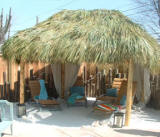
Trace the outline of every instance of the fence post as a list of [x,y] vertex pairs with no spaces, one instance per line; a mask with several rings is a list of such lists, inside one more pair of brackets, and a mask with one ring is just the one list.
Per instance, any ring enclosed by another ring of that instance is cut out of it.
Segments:
[[2,100],[3,98],[3,85],[0,85],[1,97]]
[[6,72],[3,72],[3,80],[4,90],[3,88],[4,92],[3,91],[4,94],[4,99],[7,99],[7,92],[6,79]]

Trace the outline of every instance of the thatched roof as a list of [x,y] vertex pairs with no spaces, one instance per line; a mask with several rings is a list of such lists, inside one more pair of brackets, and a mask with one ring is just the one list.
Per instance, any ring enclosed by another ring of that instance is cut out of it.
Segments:
[[93,10],[89,11],[83,10],[63,10],[44,21],[33,27],[19,32],[14,36],[7,41],[2,47],[3,56],[8,59],[18,60],[33,61],[39,61],[50,62],[52,63],[56,61],[67,62],[80,63],[85,61],[88,62],[101,64],[110,63],[123,63],[131,59],[135,62],[143,65],[156,66],[159,52],[157,47],[158,45],[157,41],[153,38],[143,29],[137,24],[131,21],[128,17],[124,16],[121,12],[113,10]]

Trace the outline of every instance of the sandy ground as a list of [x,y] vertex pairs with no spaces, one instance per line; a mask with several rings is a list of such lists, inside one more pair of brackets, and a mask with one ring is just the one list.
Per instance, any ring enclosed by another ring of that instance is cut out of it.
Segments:
[[100,112],[92,112],[92,107],[85,108],[84,106],[72,107],[67,108],[67,106],[63,105],[62,110],[58,111],[54,111],[47,108],[40,109],[36,106],[32,104],[27,104],[27,115],[20,119],[15,116],[13,124],[13,136],[9,135],[9,129],[5,131],[8,133],[3,136],[6,137],[109,137],[107,136],[116,137],[144,137],[144,136],[151,137],[160,137],[160,112],[152,109],[145,108],[141,110],[137,109],[132,111],[131,123],[129,127],[124,127],[120,129],[117,129],[109,127],[108,124],[112,124],[113,119],[113,115],[106,115]]

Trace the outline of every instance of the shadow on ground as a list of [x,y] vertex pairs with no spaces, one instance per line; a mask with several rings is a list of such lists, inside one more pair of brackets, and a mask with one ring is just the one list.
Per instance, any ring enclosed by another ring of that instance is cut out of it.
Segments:
[[148,131],[144,130],[132,129],[115,129],[114,131],[125,134],[135,135],[144,136],[151,136],[160,137],[160,132],[156,131],[158,132],[154,131]]
[[68,107],[63,104],[62,109],[62,110],[55,111],[53,110],[49,110],[46,108],[39,109],[38,107],[32,104],[33,105],[27,105],[27,116],[23,118],[19,118],[15,117],[15,120],[20,122],[31,123],[41,124],[58,126],[67,127],[79,127],[91,125],[97,123],[107,123],[111,116],[112,115],[107,115],[103,113],[95,112],[93,112],[93,108],[91,106],[87,108],[83,106],[71,107],[68,108]]

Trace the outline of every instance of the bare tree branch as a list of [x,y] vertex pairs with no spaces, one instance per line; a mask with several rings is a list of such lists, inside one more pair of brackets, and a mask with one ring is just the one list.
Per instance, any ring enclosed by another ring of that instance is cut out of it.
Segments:
[[[143,6],[145,7],[137,10],[141,11],[141,13],[139,12],[138,20],[140,20],[144,26],[148,28],[148,30],[152,31],[155,34],[157,34],[157,37],[160,37],[157,32],[159,32],[160,28],[160,0],[132,0],[136,3],[141,6],[141,5],[145,5]],[[143,12],[145,8],[146,12]],[[150,4],[145,4],[148,3]]]
[[11,17],[12,19],[11,13],[11,9],[10,7],[9,16],[10,17],[6,17],[6,20],[4,28],[4,33],[6,34],[9,29],[9,28],[11,24]]
[[4,42],[5,38],[5,36],[10,28],[11,24],[11,17],[12,19],[11,13],[11,9],[10,7],[9,16],[6,16],[5,26],[4,24],[3,26],[3,17],[4,19],[3,14],[3,8],[0,16],[0,45]]
[[3,25],[3,7],[1,12],[0,19],[0,32]]

